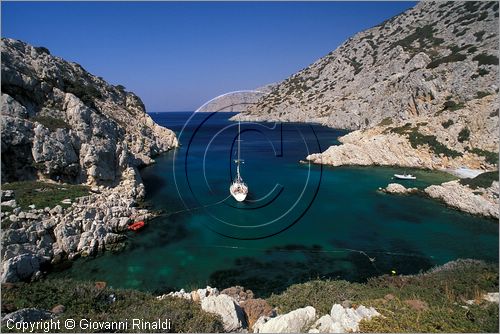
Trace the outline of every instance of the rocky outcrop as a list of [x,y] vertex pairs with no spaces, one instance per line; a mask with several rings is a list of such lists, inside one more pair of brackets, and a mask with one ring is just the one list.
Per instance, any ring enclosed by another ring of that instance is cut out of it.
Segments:
[[498,163],[498,114],[498,4],[491,2],[423,2],[411,9],[375,27],[359,33],[349,39],[334,51],[280,83],[252,109],[234,119],[249,120],[315,122],[337,128],[359,130],[341,138],[342,145],[331,147],[323,153],[309,156],[309,160],[330,165],[392,165],[438,169],[465,166],[476,169],[490,169]]
[[27,253],[14,256],[10,258],[3,262],[2,269],[1,283],[10,282],[16,282],[24,280],[29,279],[34,275],[40,271],[40,264],[47,261],[48,259],[32,253]]
[[51,55],[45,48],[38,48],[16,40],[2,38],[2,182],[28,179],[43,178],[69,182],[112,186],[121,182],[124,170],[153,162],[152,157],[177,145],[177,140],[173,132],[156,124],[146,113],[142,101],[134,94],[126,91],[120,86],[114,86],[87,72],[79,65]]
[[426,194],[433,198],[438,199],[450,206],[465,212],[481,215],[497,219],[499,218],[499,182],[495,180],[489,188],[481,188],[471,189],[469,186],[461,184],[460,181],[455,180],[438,185],[431,185],[424,190]]
[[225,332],[233,332],[245,327],[246,327],[246,322],[244,314],[241,308],[235,300],[229,296],[224,294],[221,294],[217,296],[209,296],[201,300],[201,307],[204,311],[217,314],[221,316],[224,326]]
[[414,193],[418,191],[418,189],[416,188],[407,188],[400,184],[396,183],[391,183],[384,189],[381,190],[384,191],[384,192],[392,194],[405,194]]
[[253,326],[254,333],[297,333],[304,332],[314,321],[316,317],[316,309],[308,305],[307,307],[298,309],[282,315],[279,315],[273,318],[267,317],[261,317]]

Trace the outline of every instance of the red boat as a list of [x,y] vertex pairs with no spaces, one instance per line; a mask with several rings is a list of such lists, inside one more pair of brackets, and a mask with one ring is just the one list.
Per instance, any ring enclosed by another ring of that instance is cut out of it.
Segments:
[[127,229],[134,231],[136,231],[144,227],[145,224],[144,221],[137,221],[139,222],[135,222],[127,227],[129,228]]

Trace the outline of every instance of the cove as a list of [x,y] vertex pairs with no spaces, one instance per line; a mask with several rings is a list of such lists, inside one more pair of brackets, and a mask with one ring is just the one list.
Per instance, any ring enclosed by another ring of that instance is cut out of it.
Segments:
[[[156,163],[141,170],[147,193],[145,204],[163,213],[138,233],[129,232],[126,249],[118,253],[109,252],[95,258],[79,258],[70,268],[50,275],[77,279],[106,281],[110,286],[162,293],[183,288],[187,290],[211,285],[222,289],[236,284],[251,289],[260,297],[279,292],[292,284],[319,278],[343,279],[362,282],[371,277],[390,273],[393,269],[399,274],[413,274],[458,258],[470,258],[498,262],[498,224],[494,221],[459,212],[421,195],[396,196],[381,193],[376,190],[390,183],[392,175],[403,170],[396,168],[370,167],[344,167],[332,168],[299,163],[309,153],[317,153],[338,142],[337,138],[347,132],[317,125],[288,123],[280,125],[269,123],[242,124],[242,177],[250,188],[249,203],[238,203],[228,197],[230,180],[234,169],[232,149],[238,125],[228,120],[235,113],[197,114],[179,112],[151,114],[155,121],[174,130],[180,137],[181,147],[156,158]],[[407,169],[418,178],[404,185],[420,188],[453,179],[446,173]]]

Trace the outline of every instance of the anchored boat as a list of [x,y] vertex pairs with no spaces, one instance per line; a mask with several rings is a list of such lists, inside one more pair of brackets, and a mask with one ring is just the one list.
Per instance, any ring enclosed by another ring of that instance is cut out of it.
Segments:
[[394,177],[398,179],[407,180],[414,180],[417,178],[411,174],[407,174],[406,172],[403,174],[394,174]]
[[231,194],[235,199],[236,201],[241,202],[245,200],[247,196],[248,192],[248,186],[246,185],[241,177],[240,170],[240,166],[243,162],[240,156],[240,142],[241,124],[239,120],[238,122],[237,155],[237,159],[235,160],[236,166],[236,176],[229,188]]

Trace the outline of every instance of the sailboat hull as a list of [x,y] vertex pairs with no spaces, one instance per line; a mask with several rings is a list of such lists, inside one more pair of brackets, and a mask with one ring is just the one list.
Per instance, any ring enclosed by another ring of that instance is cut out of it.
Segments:
[[246,198],[248,193],[248,189],[246,185],[239,183],[233,183],[230,187],[230,191],[231,195],[235,198],[235,200],[239,202],[243,202]]

